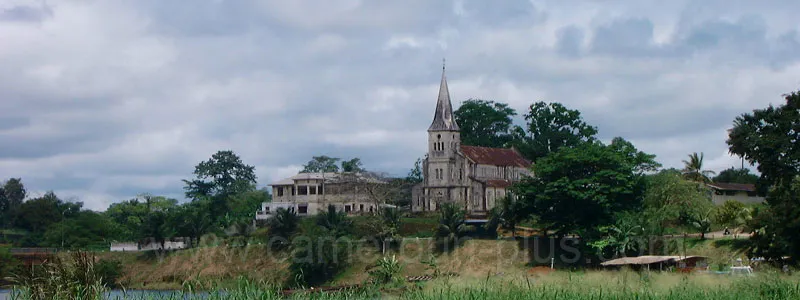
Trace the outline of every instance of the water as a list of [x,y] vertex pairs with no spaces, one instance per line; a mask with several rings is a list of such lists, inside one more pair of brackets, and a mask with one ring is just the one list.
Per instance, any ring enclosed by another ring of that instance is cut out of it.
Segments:
[[[141,299],[145,296],[150,297],[147,299],[176,299],[171,297],[174,296],[181,295],[179,291],[148,290],[128,290],[124,292],[121,290],[111,290],[106,295],[106,299],[115,300],[120,299]],[[189,299],[206,298],[209,293],[196,293],[192,294],[183,294],[183,299]],[[11,291],[6,289],[0,289],[0,300],[11,300]]]

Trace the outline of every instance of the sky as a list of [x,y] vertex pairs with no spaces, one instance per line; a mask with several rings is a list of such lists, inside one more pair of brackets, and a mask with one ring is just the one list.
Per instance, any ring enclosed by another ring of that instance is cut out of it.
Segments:
[[144,192],[183,199],[183,179],[190,179],[195,166],[219,150],[234,150],[246,164],[255,166],[259,187],[295,174],[314,155],[362,159],[366,168],[403,176],[426,151],[427,130],[434,113],[443,57],[447,62],[447,76],[454,108],[470,97],[507,103],[521,114],[535,101],[559,102],[581,112],[586,122],[598,127],[601,140],[621,136],[657,158],[665,167],[679,167],[690,152],[704,152],[706,168],[718,171],[741,163],[727,153],[726,134],[736,116],[783,101],[782,95],[800,88],[800,23],[795,21],[800,1],[562,1],[405,0],[391,1],[343,0],[191,0],[112,0],[0,0],[0,181],[19,176],[33,198],[53,189],[63,199],[83,202],[86,208],[100,210]]

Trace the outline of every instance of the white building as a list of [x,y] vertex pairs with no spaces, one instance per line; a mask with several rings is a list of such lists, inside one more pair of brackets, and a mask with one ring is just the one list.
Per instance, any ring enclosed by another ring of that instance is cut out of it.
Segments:
[[313,215],[327,209],[328,205],[333,205],[337,211],[342,211],[351,214],[371,213],[376,211],[381,205],[378,194],[382,193],[381,188],[387,183],[370,173],[302,173],[272,184],[272,202],[262,203],[262,209],[256,213],[256,220],[267,220],[280,208],[294,211],[300,216]]
[[506,196],[511,185],[526,176],[531,176],[530,168],[533,164],[514,149],[481,147],[461,145],[459,127],[454,117],[445,75],[443,68],[436,108],[433,120],[428,130],[428,154],[423,163],[423,182],[414,187],[412,194],[412,211],[435,211],[442,202],[455,203],[472,214],[479,214],[487,212],[493,208],[499,200]]
[[746,204],[750,204],[761,203],[765,201],[764,197],[758,195],[756,189],[755,185],[751,184],[727,183],[710,183],[705,185],[712,191],[711,195],[712,201],[715,205],[721,205],[730,200],[733,201],[737,201]]

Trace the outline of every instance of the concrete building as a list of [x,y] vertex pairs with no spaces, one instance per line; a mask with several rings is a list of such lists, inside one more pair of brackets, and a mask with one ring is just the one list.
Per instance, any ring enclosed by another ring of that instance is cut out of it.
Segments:
[[748,204],[761,203],[765,201],[764,197],[758,195],[756,189],[755,185],[751,184],[727,183],[710,183],[705,185],[711,190],[712,202],[716,205],[721,205],[730,200]]
[[515,182],[520,180],[525,176],[532,176],[530,168],[533,164],[514,149],[467,146],[461,144],[459,127],[454,117],[444,69],[443,68],[436,108],[433,120],[428,130],[428,152],[423,163],[423,181],[412,189],[412,211],[435,211],[440,204],[446,202],[455,203],[473,214],[485,213],[494,207],[508,192],[508,188]]
[[294,211],[301,216],[314,215],[321,211],[326,210],[329,205],[333,205],[337,210],[352,214],[374,213],[383,203],[377,203],[375,194],[380,192],[380,187],[387,183],[375,175],[367,173],[302,173],[272,184],[272,202],[262,203],[262,209],[256,213],[256,220],[267,220],[280,208]]

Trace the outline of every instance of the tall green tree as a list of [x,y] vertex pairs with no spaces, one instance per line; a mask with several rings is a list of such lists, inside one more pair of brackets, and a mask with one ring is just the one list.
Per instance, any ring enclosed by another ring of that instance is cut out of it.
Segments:
[[298,227],[299,222],[299,218],[293,210],[288,210],[284,208],[278,208],[276,211],[274,216],[268,220],[268,227],[270,239],[269,243],[270,245],[280,249],[288,246],[290,242],[290,238],[294,234]]
[[413,167],[409,172],[406,178],[407,181],[414,184],[423,182],[423,177],[422,166],[423,162],[422,158],[418,158],[415,162]]
[[524,116],[527,123],[525,128],[517,127],[513,128],[514,140],[513,145],[528,159],[535,161],[564,147],[576,147],[586,142],[594,141],[598,129],[588,124],[582,119],[581,114],[578,110],[572,110],[559,103],[536,102],[530,106],[530,110]]
[[687,160],[683,160],[684,166],[683,173],[684,177],[690,180],[697,182],[706,183],[711,182],[710,176],[715,174],[715,172],[710,170],[703,170],[704,157],[703,153],[698,154],[696,152],[688,155],[689,159]]
[[474,229],[466,223],[466,212],[454,204],[450,203],[443,203],[439,208],[440,213],[439,220],[439,224],[436,233],[436,242],[439,250],[448,252],[456,249],[464,239],[462,238]]
[[756,184],[760,176],[754,174],[748,169],[737,168],[731,167],[720,172],[717,176],[713,177],[712,181],[718,183],[733,183],[752,184]]
[[769,258],[779,258],[783,256],[800,257],[800,224],[800,188],[800,142],[800,91],[784,95],[785,104],[776,107],[771,105],[767,108],[754,110],[750,113],[743,114],[735,119],[727,141],[730,153],[744,158],[751,164],[756,165],[761,175],[757,185],[770,188],[766,198],[767,208],[756,212],[751,225],[756,232],[751,237],[755,247],[752,254]]
[[341,166],[341,170],[344,172],[364,172],[365,170],[361,161],[360,158],[353,158],[353,159],[342,161]]
[[2,217],[2,221],[0,221],[0,226],[10,227],[15,222],[19,209],[27,195],[27,191],[21,181],[21,178],[9,178],[0,188],[0,217]]
[[643,227],[647,235],[662,236],[665,232],[665,228],[681,226],[691,226],[692,217],[713,207],[711,200],[707,195],[708,191],[699,186],[694,182],[684,179],[679,170],[664,170],[656,174],[647,176],[647,185],[641,214],[645,216]]
[[230,212],[229,200],[233,196],[255,190],[256,178],[254,167],[243,163],[239,156],[232,151],[226,150],[215,153],[209,160],[201,162],[194,168],[195,179],[189,180],[184,180],[186,195],[187,197],[195,200],[202,199],[209,199],[210,203],[209,209],[212,220],[218,222],[222,217]]
[[459,108],[454,113],[455,118],[460,130],[461,142],[465,145],[491,147],[506,147],[512,139],[511,131],[512,127],[512,117],[516,115],[516,111],[504,103],[477,99],[470,99],[463,102]]
[[302,168],[301,173],[307,173],[330,172],[339,172],[339,168],[338,163],[340,160],[340,158],[336,158],[323,155],[321,156],[314,156],[307,164],[303,165],[303,170]]
[[639,207],[643,197],[645,182],[643,175],[637,173],[643,164],[630,158],[627,151],[619,151],[617,147],[606,146],[599,142],[580,144],[575,147],[564,147],[540,160],[534,167],[535,177],[526,178],[514,188],[515,192],[522,197],[531,213],[536,217],[538,222],[545,226],[544,231],[553,230],[560,236],[570,233],[579,233],[587,237],[598,234],[597,228],[613,224],[614,214]]
[[75,249],[85,249],[89,248],[100,249],[107,249],[109,243],[121,235],[122,226],[116,223],[104,214],[86,210],[78,212],[75,216],[50,225],[44,234],[43,246],[58,247],[62,245],[66,248]]

